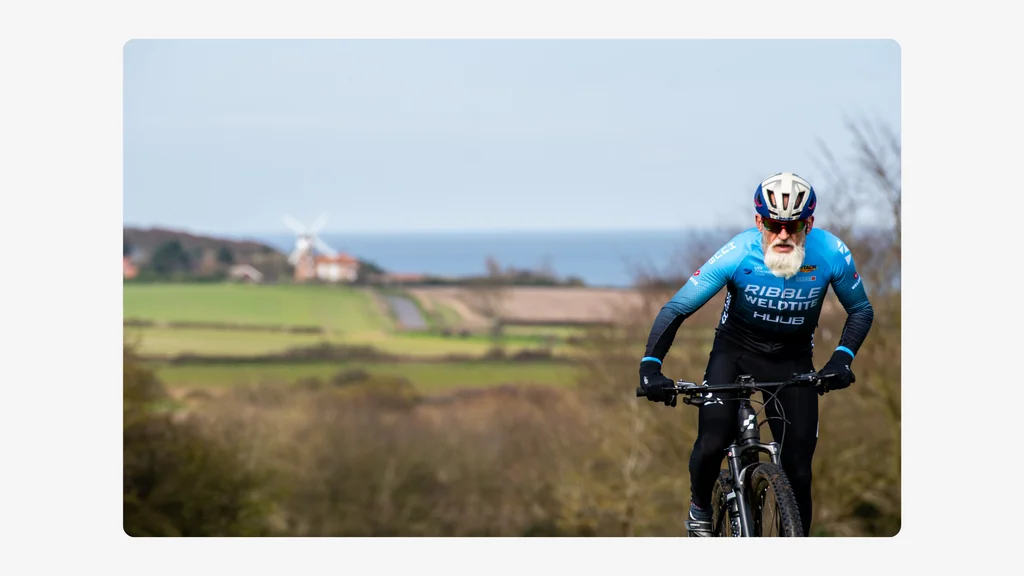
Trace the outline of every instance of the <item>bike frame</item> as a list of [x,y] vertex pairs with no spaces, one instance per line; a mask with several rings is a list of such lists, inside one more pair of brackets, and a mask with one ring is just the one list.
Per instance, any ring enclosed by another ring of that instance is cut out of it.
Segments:
[[[756,413],[747,397],[740,397],[737,401],[739,405],[737,413],[737,422],[739,426],[738,438],[727,448],[727,458],[729,473],[732,480],[732,504],[738,507],[740,536],[750,537],[752,526],[752,513],[748,497],[746,478],[747,473],[759,460],[759,453],[766,453],[774,464],[781,466],[779,454],[780,445],[776,442],[762,442],[760,436],[760,426],[761,422],[757,420]],[[720,521],[729,522],[728,514]],[[727,502],[731,499],[727,495]]]
[[[689,405],[701,406],[710,401],[713,393],[735,393],[739,396],[733,401],[738,402],[737,419],[738,430],[734,442],[726,449],[729,474],[732,481],[732,491],[726,495],[727,507],[735,505],[738,511],[740,536],[749,537],[752,529],[752,511],[749,503],[746,476],[749,470],[760,461],[759,453],[766,453],[773,464],[781,467],[780,446],[776,441],[762,442],[760,436],[761,421],[757,420],[757,413],[751,405],[750,396],[759,391],[772,393],[784,387],[817,386],[826,379],[815,372],[798,375],[784,382],[756,383],[750,375],[742,375],[733,384],[698,384],[681,380],[665,390],[673,396],[670,405],[675,405],[675,394],[684,394],[683,402]],[[636,389],[637,396],[646,396],[646,392],[640,387]],[[727,522],[731,519],[727,516],[721,520]],[[827,389],[822,389],[823,394]]]

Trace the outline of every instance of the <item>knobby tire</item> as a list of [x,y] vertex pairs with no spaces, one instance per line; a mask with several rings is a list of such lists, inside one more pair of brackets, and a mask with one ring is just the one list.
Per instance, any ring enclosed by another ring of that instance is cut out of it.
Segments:
[[768,535],[783,537],[800,537],[804,536],[801,520],[794,493],[786,475],[780,467],[770,462],[763,462],[758,464],[751,470],[748,487],[748,501],[750,506],[752,519],[752,536],[761,537],[768,531],[763,525],[762,497],[766,501],[769,494],[773,496],[777,510],[775,514],[781,518],[781,533]]

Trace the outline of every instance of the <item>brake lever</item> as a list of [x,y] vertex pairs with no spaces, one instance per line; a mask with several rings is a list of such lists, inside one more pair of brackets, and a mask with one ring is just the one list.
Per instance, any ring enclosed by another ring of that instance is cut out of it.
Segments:
[[816,373],[813,379],[817,381],[815,387],[820,397],[833,390],[827,386],[827,381],[836,377],[835,373],[822,376]]

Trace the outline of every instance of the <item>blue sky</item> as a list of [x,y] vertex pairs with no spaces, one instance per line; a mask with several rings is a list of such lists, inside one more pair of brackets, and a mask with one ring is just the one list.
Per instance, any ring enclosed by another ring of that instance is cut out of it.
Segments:
[[852,154],[845,118],[878,120],[900,132],[900,46],[889,40],[755,41],[719,40],[321,40],[133,40],[124,48],[124,224],[139,226],[163,226],[214,234],[288,233],[280,217],[286,212],[308,223],[325,211],[330,217],[324,232],[513,229],[662,229],[752,222],[752,192],[761,178],[777,171],[796,171],[813,182],[824,206],[829,194],[817,162],[820,138],[843,160]]

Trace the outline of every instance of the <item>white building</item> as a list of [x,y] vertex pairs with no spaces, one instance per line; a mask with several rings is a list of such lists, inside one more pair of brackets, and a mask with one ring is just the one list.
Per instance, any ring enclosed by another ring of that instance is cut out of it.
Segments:
[[347,254],[339,254],[335,256],[318,255],[315,259],[316,277],[322,281],[333,282],[350,282],[355,281],[358,275],[358,270],[359,264],[357,259]]

